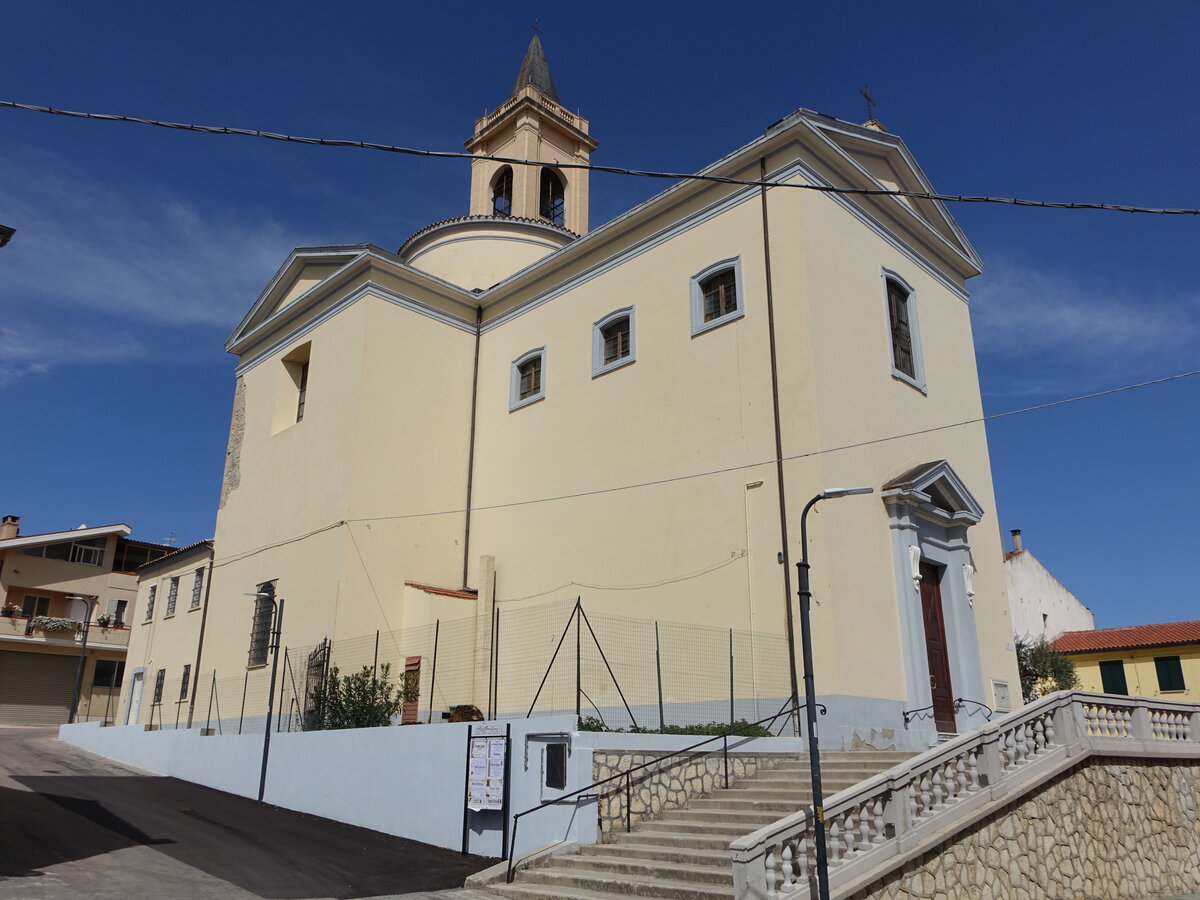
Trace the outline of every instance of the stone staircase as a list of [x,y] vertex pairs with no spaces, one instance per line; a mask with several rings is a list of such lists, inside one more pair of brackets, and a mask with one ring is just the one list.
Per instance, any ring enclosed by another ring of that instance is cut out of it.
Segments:
[[[760,770],[755,776],[732,783],[730,787],[691,801],[688,807],[662,813],[657,819],[636,824],[631,832],[621,834],[615,843],[583,846],[577,854],[551,857],[543,866],[518,871],[512,884],[492,883],[487,890],[515,900],[574,898],[578,900],[608,900],[617,895],[683,900],[732,897],[733,886],[729,843],[812,803],[808,758],[804,755],[783,760],[776,768]],[[822,753],[822,784],[827,797],[910,758],[911,753],[884,751]]]

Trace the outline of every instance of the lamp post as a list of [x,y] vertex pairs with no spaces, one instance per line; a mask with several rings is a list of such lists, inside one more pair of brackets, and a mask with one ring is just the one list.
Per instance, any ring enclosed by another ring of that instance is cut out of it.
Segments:
[[[814,824],[818,894],[819,900],[829,900],[828,868],[818,739],[816,732],[816,706],[813,670],[810,613],[811,592],[810,587],[807,536],[807,514],[821,500],[847,496],[872,493],[873,489],[869,487],[826,489],[812,498],[803,509],[800,520],[801,540],[801,559],[797,564],[804,685],[806,702],[805,706],[812,791],[815,816]],[[795,656],[791,660],[794,680]]]
[[74,723],[82,688],[82,682],[86,659],[86,649],[90,623],[94,609],[94,605],[98,600],[97,596],[86,597],[74,595],[70,595],[65,599],[83,601],[85,605],[85,612],[81,640],[81,646],[72,698],[68,716],[68,724]]
[[273,591],[259,591],[245,595],[268,600],[271,604],[273,622],[268,651],[272,656],[272,664],[264,737],[259,789],[257,799],[262,802],[265,791],[265,782],[267,770],[274,694],[276,682],[279,647],[284,606],[284,598],[276,598]]

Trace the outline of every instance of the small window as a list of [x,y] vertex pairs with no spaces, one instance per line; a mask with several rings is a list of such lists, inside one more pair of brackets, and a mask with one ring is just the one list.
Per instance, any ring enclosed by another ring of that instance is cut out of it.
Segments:
[[885,271],[884,277],[890,338],[892,369],[893,376],[925,391],[925,386],[916,316],[915,291],[896,274]]
[[1174,692],[1186,690],[1180,656],[1166,656],[1162,657],[1155,657],[1155,665],[1159,688],[1159,692]]
[[1128,689],[1122,660],[1102,660],[1099,664],[1102,682],[1103,693],[1123,695],[1128,695]]
[[694,276],[691,281],[691,316],[692,334],[696,335],[741,317],[744,313],[744,294],[739,257],[716,263]]
[[492,194],[493,210],[493,215],[506,217],[511,215],[512,206],[513,172],[511,166],[505,166],[500,169],[493,182]]
[[635,334],[633,306],[612,312],[593,325],[593,377],[635,361]]
[[152,702],[154,704],[160,704],[162,701],[162,697],[164,689],[165,677],[165,669],[159,669],[156,675],[156,679]]
[[124,661],[107,659],[97,659],[95,663],[92,685],[96,687],[104,687],[112,689],[120,688],[122,684],[125,665]]
[[107,613],[112,619],[112,624],[119,627],[124,625],[129,601],[122,599],[113,598],[108,600],[107,605]]
[[252,624],[248,663],[248,667],[265,666],[269,650],[273,613],[274,581],[257,585],[256,592],[262,596],[256,596]]
[[300,422],[304,417],[309,369],[309,363],[306,361],[300,364],[296,421]]
[[175,614],[177,602],[180,576],[173,576],[169,582],[167,604],[164,617],[169,617]]
[[541,172],[541,188],[539,213],[540,217],[560,226],[564,225],[565,217],[565,188],[562,180],[555,172],[548,168],[543,168]]
[[202,596],[203,582],[205,570],[204,567],[199,567],[194,570],[194,577],[190,605],[190,609],[195,609],[200,607]]
[[183,668],[180,691],[178,700],[183,701],[187,699],[190,680],[190,664],[186,664]]
[[514,410],[542,399],[545,395],[545,348],[528,351],[512,363],[510,383],[510,410]]
[[32,618],[36,616],[49,616],[50,597],[26,595],[23,600],[22,607],[22,616],[26,618]]
[[554,789],[565,789],[567,781],[567,744],[558,742],[548,744],[545,749],[545,786]]
[[157,589],[157,585],[151,585],[148,590],[145,617],[145,621],[150,622],[153,616],[155,602]]

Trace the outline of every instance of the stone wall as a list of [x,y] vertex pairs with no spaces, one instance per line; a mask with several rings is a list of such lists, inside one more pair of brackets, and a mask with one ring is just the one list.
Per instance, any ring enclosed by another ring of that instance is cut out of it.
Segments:
[[[651,766],[632,776],[630,788],[630,825],[655,818],[664,811],[685,807],[689,800],[725,787],[725,762],[721,752],[667,758],[660,766]],[[626,794],[624,778],[599,788],[599,826],[602,843],[611,841],[626,828]],[[593,779],[598,781],[637,766],[669,756],[665,753],[608,751],[598,750],[593,753]],[[751,777],[760,770],[773,768],[787,756],[779,754],[747,753],[729,753],[729,784],[736,780]]]
[[1056,777],[1027,799],[1015,803],[959,834],[955,839],[914,860],[854,896],[850,900],[976,900],[1137,900],[1154,896],[1175,897],[1200,890],[1200,765],[1163,760],[1094,758]]

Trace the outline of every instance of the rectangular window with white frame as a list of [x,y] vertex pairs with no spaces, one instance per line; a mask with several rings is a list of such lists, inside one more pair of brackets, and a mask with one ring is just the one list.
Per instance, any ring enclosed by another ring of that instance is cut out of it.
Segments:
[[194,571],[194,577],[190,605],[190,609],[197,609],[201,604],[202,596],[203,582],[205,571],[205,567],[197,567]]
[[546,347],[539,347],[523,354],[511,363],[509,409],[513,411],[541,400],[545,398],[546,378]]
[[917,315],[916,291],[901,275],[885,268],[882,272],[890,342],[891,372],[894,378],[905,382],[923,392],[927,392]]
[[594,377],[634,362],[636,358],[636,331],[634,308],[631,306],[611,312],[593,324],[592,357],[592,373]]

